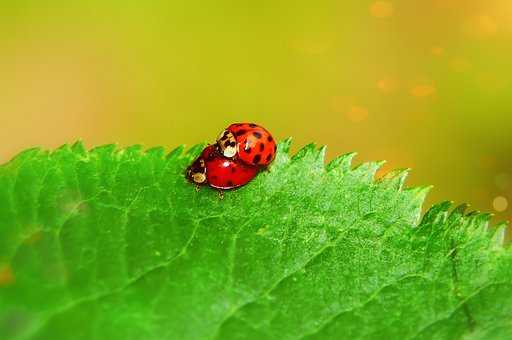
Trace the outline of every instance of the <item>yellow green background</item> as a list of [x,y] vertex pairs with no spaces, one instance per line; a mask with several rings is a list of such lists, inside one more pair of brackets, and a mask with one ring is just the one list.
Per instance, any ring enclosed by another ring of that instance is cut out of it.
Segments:
[[512,212],[512,1],[495,0],[297,1],[162,1],[49,1],[21,0],[0,2],[0,162],[5,162],[22,149],[34,146],[52,147],[81,138],[88,147],[106,143],[160,145],[170,149],[181,143],[189,145],[212,140],[228,123],[246,121],[260,123],[272,131],[277,139],[293,136],[296,149],[309,142],[328,145],[328,158],[350,151],[359,152],[358,161],[384,159],[389,161],[379,175],[396,167],[413,167],[409,185],[434,184],[428,203],[444,199],[471,203],[473,209],[494,211],[497,219],[511,219]]

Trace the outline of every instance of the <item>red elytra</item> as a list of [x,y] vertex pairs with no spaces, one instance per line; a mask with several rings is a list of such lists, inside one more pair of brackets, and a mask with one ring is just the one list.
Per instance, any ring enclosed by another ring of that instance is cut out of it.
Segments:
[[255,166],[266,167],[274,160],[277,149],[276,142],[270,133],[263,127],[253,123],[238,123],[231,125],[221,133],[217,140],[219,150],[225,157],[239,160],[249,165]]
[[214,145],[209,145],[204,149],[202,153],[187,170],[187,178],[193,183],[200,185],[208,185],[213,188],[225,190],[241,187],[251,181],[259,173],[259,168],[252,166],[226,158],[220,153]]

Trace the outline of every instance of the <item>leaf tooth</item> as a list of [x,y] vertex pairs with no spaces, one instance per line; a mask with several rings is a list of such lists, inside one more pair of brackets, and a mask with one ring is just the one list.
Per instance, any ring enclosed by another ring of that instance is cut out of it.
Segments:
[[292,160],[294,161],[302,159],[309,155],[316,153],[317,153],[316,143],[310,143],[306,145],[296,153],[296,154],[292,156]]
[[167,154],[166,159],[173,159],[178,158],[183,155],[185,148],[185,144],[184,146],[183,144],[178,146],[172,150]]
[[421,222],[420,225],[432,224],[440,222],[440,220],[444,220],[446,218],[447,214],[448,211],[453,204],[453,201],[444,201],[435,204],[425,213]]
[[32,158],[38,155],[44,151],[41,147],[34,147],[25,150],[19,153],[6,163],[5,164],[1,164],[1,166],[4,166],[18,162],[24,161],[26,159]]
[[447,225],[451,225],[455,224],[460,225],[463,218],[464,218],[465,212],[469,206],[470,205],[466,203],[462,203],[453,209],[451,213],[449,215],[447,221]]
[[508,227],[508,223],[504,221],[499,223],[492,229],[491,242],[491,244],[495,246],[502,247],[504,244],[505,239],[506,231]]
[[466,217],[469,218],[473,218],[481,213],[481,212],[477,210],[473,210],[475,211],[472,211],[466,214]]
[[352,162],[353,158],[358,154],[355,152],[350,152],[337,157],[330,162],[327,166],[326,168],[328,172],[333,171],[337,171],[343,174],[349,172],[352,164]]
[[71,149],[69,144],[67,143],[65,143],[54,149],[50,151],[50,154],[53,154],[57,152],[64,151],[70,151]]
[[320,147],[317,152],[317,160],[324,166],[326,154],[327,152],[327,147],[328,146],[324,145]]
[[419,186],[408,188],[404,190],[409,196],[412,201],[417,203],[418,204],[422,205],[424,202],[429,192],[432,190],[433,186],[431,185],[428,185],[424,186]]
[[406,168],[402,169],[396,169],[389,172],[383,177],[379,180],[379,182],[382,186],[395,189],[396,190],[402,190],[406,179],[409,174],[411,170],[412,169]]
[[84,156],[87,154],[87,151],[82,140],[78,139],[76,142],[71,145],[71,149],[73,152],[81,155]]
[[68,145],[68,144],[63,145],[61,149],[59,150],[64,150],[67,152],[71,153],[78,158],[83,161],[85,161],[89,159],[89,154],[86,149],[82,141],[83,140],[78,140],[72,144]]
[[357,177],[368,182],[372,182],[374,179],[375,175],[379,168],[380,168],[387,162],[383,160],[380,161],[373,161],[367,162],[360,164],[354,168],[351,172],[353,174]]
[[494,215],[491,213],[489,213],[475,212],[470,214],[470,218],[471,218],[468,229],[475,231],[479,230],[484,231],[488,230],[490,220]]
[[140,144],[132,144],[134,145],[130,145],[124,148],[125,152],[131,152],[129,153],[136,152],[142,152],[143,148],[144,147]]
[[158,158],[162,158],[163,157],[165,153],[165,149],[161,146],[157,146],[148,149],[144,151],[144,154],[150,156],[154,156]]
[[97,146],[92,148],[89,152],[89,154],[112,154],[116,152],[116,150],[119,150],[117,144],[104,144],[106,145]]
[[278,153],[280,153],[289,154],[291,142],[292,142],[292,138],[290,137],[287,138],[281,141],[277,144],[278,149]]
[[293,138],[289,137],[277,143],[277,152],[275,156],[275,159],[271,165],[271,169],[276,169],[281,167],[290,162],[290,154],[289,156],[290,147],[292,139]]
[[135,145],[130,145],[120,150],[119,151],[119,155],[124,157],[128,157],[141,156],[143,152],[143,146],[140,144],[133,144]]

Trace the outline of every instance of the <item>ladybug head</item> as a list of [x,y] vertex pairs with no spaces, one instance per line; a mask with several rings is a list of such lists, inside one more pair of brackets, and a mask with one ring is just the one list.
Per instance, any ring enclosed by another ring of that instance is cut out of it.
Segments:
[[206,181],[206,165],[204,159],[200,156],[187,170],[187,179],[193,183],[198,184],[204,184]]
[[220,152],[224,157],[231,158],[235,157],[235,156],[238,152],[238,144],[235,136],[232,132],[228,130],[225,130],[218,136],[217,141],[217,145]]

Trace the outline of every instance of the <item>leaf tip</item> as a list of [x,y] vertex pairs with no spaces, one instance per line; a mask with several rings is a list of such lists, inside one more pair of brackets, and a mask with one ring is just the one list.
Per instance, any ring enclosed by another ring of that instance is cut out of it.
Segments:
[[432,206],[424,215],[420,224],[423,225],[429,224],[433,224],[445,219],[447,215],[448,211],[453,204],[455,202],[451,201],[443,201],[432,205]]
[[378,183],[385,187],[392,188],[396,190],[402,190],[404,186],[406,180],[411,170],[410,168],[403,168],[401,169],[396,169],[389,172],[377,181]]
[[292,141],[292,137],[289,137],[281,141],[277,144],[278,152],[280,153],[289,154],[290,148]]
[[86,149],[84,145],[84,142],[80,139],[77,140],[71,145],[71,149],[72,151],[77,153],[84,154],[86,153]]
[[119,150],[119,145],[117,144],[112,144],[107,144],[98,146],[94,146],[94,147],[90,149],[89,153],[99,154],[100,153],[111,154],[115,153],[116,150]]
[[183,155],[185,149],[185,145],[182,144],[176,147],[167,154],[166,159],[171,159],[178,158]]
[[449,213],[448,220],[448,225],[460,224],[460,223],[462,219],[465,215],[465,213],[469,206],[470,205],[466,203],[462,203],[457,206]]
[[494,246],[501,247],[504,245],[505,241],[506,231],[509,225],[507,221],[503,221],[501,222],[500,222],[492,229],[491,242]]
[[385,160],[381,160],[379,161],[375,161],[365,162],[355,167],[352,171],[356,177],[359,177],[364,180],[369,181],[373,181],[376,173],[386,162]]
[[0,165],[5,166],[19,162],[23,162],[25,160],[35,157],[44,151],[41,147],[33,147],[22,151],[3,164]]
[[352,162],[354,158],[358,154],[355,152],[350,152],[339,156],[335,158],[330,162],[327,164],[326,168],[328,172],[334,171],[338,171],[342,173],[345,173],[349,171],[352,165]]
[[325,158],[327,151],[327,146],[325,145],[323,145],[319,148],[318,153],[318,159],[322,161],[322,164],[325,160]]
[[154,157],[160,158],[164,156],[165,152],[165,151],[164,147],[160,146],[155,146],[157,147],[152,147],[144,151],[144,154],[151,156],[156,156]]
[[311,143],[307,144],[299,150],[296,154],[292,156],[292,160],[294,160],[294,161],[302,159],[309,155],[313,154],[317,152],[317,148],[315,143]]
[[416,199],[422,201],[422,202],[427,198],[425,197],[429,194],[433,187],[432,185],[426,185],[424,186],[420,186],[411,188],[410,190],[413,194]]

